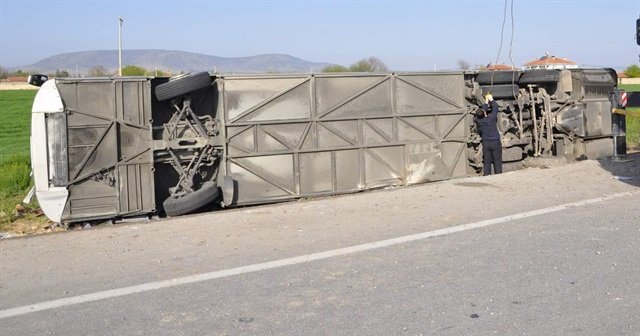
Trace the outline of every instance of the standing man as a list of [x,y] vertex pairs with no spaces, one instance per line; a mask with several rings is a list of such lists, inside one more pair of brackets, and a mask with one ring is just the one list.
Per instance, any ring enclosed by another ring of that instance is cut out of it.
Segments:
[[477,124],[480,135],[482,139],[483,151],[483,164],[484,176],[491,174],[491,165],[493,164],[495,174],[499,174],[502,173],[502,149],[500,137],[500,133],[497,127],[497,115],[499,111],[498,105],[493,99],[492,94],[487,94],[485,97],[485,103],[477,114],[475,120]]

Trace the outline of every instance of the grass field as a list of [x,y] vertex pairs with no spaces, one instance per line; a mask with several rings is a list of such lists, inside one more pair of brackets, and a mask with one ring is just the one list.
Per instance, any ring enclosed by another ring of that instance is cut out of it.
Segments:
[[0,93],[0,165],[14,156],[29,156],[29,148],[30,122],[31,116],[30,112],[33,100],[37,91],[31,90],[2,90]]
[[16,204],[20,203],[31,183],[30,174],[29,140],[30,134],[31,105],[37,91],[31,90],[0,90],[0,232],[9,223],[14,220],[13,214]]
[[[626,116],[626,129],[627,137],[626,135],[627,147],[631,150],[637,151],[640,150],[640,117],[634,116]],[[628,92],[636,92],[640,91],[640,84],[622,84],[618,87]],[[639,115],[640,112],[640,108],[627,108]]]
[[628,92],[635,92],[640,91],[640,84],[619,84],[618,87],[619,89],[623,89]]

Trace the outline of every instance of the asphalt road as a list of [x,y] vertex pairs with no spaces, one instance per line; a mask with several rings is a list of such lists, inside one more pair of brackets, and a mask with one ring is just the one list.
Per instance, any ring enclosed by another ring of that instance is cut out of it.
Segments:
[[0,330],[2,335],[458,335],[636,335],[640,334],[640,164],[587,161],[549,169],[530,169],[489,177],[458,180],[352,195],[233,210],[144,223],[134,223],[0,241]]

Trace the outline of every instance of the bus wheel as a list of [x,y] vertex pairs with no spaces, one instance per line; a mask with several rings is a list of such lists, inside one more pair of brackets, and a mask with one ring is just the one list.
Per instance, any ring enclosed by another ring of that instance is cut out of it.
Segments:
[[214,182],[209,181],[202,184],[200,189],[177,198],[171,196],[163,202],[163,207],[167,216],[177,216],[187,214],[193,212],[214,201],[220,196],[220,190]]
[[171,78],[168,82],[158,85],[155,90],[155,94],[158,101],[163,101],[179,97],[200,89],[210,86],[213,81],[208,72],[198,72],[200,73],[181,75]]

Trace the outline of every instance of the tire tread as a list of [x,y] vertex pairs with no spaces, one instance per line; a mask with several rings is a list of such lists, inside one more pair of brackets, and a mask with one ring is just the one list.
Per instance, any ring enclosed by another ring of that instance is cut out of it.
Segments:
[[177,216],[187,214],[197,210],[214,201],[220,196],[220,190],[214,182],[209,181],[202,184],[200,189],[178,198],[170,197],[163,202],[163,207],[167,216]]
[[155,94],[158,101],[163,101],[179,97],[191,92],[204,88],[212,84],[212,80],[208,72],[200,72],[198,73],[192,74],[177,78],[168,82],[158,85],[155,90]]

